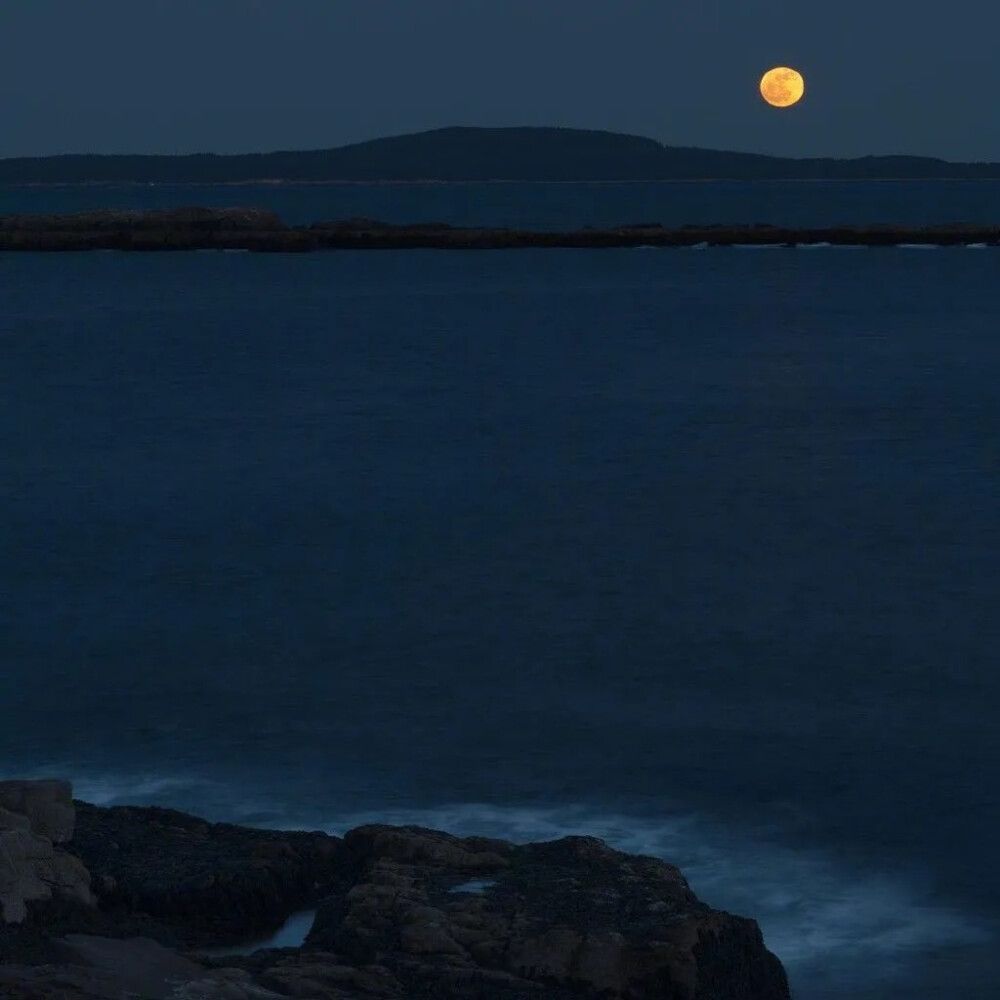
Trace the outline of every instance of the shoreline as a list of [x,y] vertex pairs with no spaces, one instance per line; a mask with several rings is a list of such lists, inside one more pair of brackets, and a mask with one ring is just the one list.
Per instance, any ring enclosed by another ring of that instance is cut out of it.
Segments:
[[[750,1000],[791,1000],[781,960],[768,950],[756,920],[712,908],[693,893],[679,868],[656,858],[624,853],[589,835],[520,844],[481,836],[462,837],[418,826],[364,825],[335,838],[320,831],[274,831],[219,823],[164,807],[96,806],[73,798],[69,781],[0,780],[0,996],[102,1000],[131,991],[155,1000],[182,1000],[184,983],[205,1000],[313,998],[319,1000],[404,1000],[423,995],[448,1000],[585,1000],[599,994],[613,1000],[689,999],[710,994]],[[273,940],[298,917],[294,938]],[[37,992],[68,984],[80,987],[63,993]]]
[[240,180],[214,180],[210,181],[172,180],[147,181],[131,180],[30,181],[0,183],[0,189],[113,188],[177,187],[186,188],[224,187],[337,186],[471,186],[494,185],[539,186],[581,186],[744,184],[750,185],[821,184],[881,184],[950,183],[963,184],[1000,183],[1000,175],[987,177],[959,177],[943,175],[922,177],[792,177],[746,178],[722,176],[638,179],[519,179],[515,178],[463,179],[417,178],[378,178],[362,180],[345,178],[305,179],[264,177]]
[[53,252],[107,250],[130,251],[238,250],[273,253],[297,253],[327,250],[410,249],[468,250],[671,247],[675,248],[837,246],[885,247],[916,246],[965,247],[1000,247],[1000,222],[993,225],[957,224],[915,227],[878,224],[871,225],[797,228],[763,224],[666,227],[658,223],[637,223],[607,228],[587,228],[565,231],[541,231],[480,227],[456,227],[443,223],[393,224],[367,219],[320,221],[304,226],[288,226],[273,212],[248,208],[211,209],[197,207],[151,211],[105,210],[69,214],[0,216],[0,252]]

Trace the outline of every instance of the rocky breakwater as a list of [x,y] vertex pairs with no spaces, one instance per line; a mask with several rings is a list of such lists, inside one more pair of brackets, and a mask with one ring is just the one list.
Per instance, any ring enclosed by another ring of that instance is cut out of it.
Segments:
[[16,215],[0,216],[0,251],[71,251],[104,250],[161,251],[207,249],[293,249],[294,237],[288,227],[273,212],[243,208],[211,209],[193,207],[152,211],[106,210],[54,215]]
[[969,246],[1000,246],[1000,226],[962,224],[926,227],[873,225],[867,226],[792,228],[768,225],[687,225],[674,229],[651,223],[555,232],[475,227],[454,227],[444,223],[397,225],[361,218],[313,223],[308,226],[289,227],[276,214],[258,209],[235,208],[225,209],[185,208],[153,211],[99,211],[68,215],[17,215],[0,217],[0,251],[69,251],[102,250],[136,251],[241,250],[260,252],[302,252],[323,250],[426,249],[622,248],[637,247],[852,245],[877,247],[907,245]]
[[[655,858],[623,854],[590,837],[524,845],[477,837],[463,838],[415,827],[365,826],[338,838],[319,833],[265,831],[205,821],[173,810],[129,807],[102,808],[70,800],[66,783],[18,783],[9,797],[9,829],[23,831],[25,821],[56,835],[80,880],[78,889],[22,898],[24,912],[11,908],[0,922],[0,1000],[117,998],[127,993],[146,998],[302,998],[306,1000],[597,1000],[788,1000],[785,972],[752,920],[714,910],[697,899],[677,869]],[[262,948],[250,955],[213,957],[213,947],[258,938],[306,906],[317,911],[312,929],[300,948]]]
[[884,225],[794,228],[763,224],[743,225],[688,225],[672,228],[656,223],[639,223],[607,228],[590,228],[552,232],[494,228],[454,227],[441,223],[394,225],[366,219],[314,223],[308,228],[317,249],[499,249],[554,248],[599,249],[650,247],[676,248],[691,247],[770,246],[790,247],[819,245],[886,247],[905,245],[965,246],[970,245],[1000,246],[1000,226],[968,225],[963,224],[921,227]]

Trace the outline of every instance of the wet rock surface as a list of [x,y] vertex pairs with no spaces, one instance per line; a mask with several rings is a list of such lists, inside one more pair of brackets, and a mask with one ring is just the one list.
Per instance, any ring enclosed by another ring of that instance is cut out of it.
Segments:
[[720,225],[668,228],[653,222],[599,229],[590,227],[564,233],[474,227],[460,228],[441,223],[395,225],[363,218],[317,222],[307,226],[289,227],[275,213],[251,208],[210,209],[193,207],[152,211],[99,211],[68,215],[0,215],[0,250],[19,251],[131,250],[140,251],[199,250],[243,250],[261,252],[301,252],[342,249],[465,249],[670,247],[760,245],[793,247],[801,244],[857,245],[875,247],[920,244],[947,246],[985,245],[1000,246],[1000,226],[959,224],[927,227],[888,226],[884,225],[798,228],[763,225]]
[[[460,838],[420,827],[364,826],[339,839],[320,833],[266,831],[212,823],[169,809],[128,807],[102,808],[76,801],[74,838],[64,847],[90,878],[97,906],[66,896],[30,902],[22,923],[0,922],[0,998],[110,998],[125,995],[176,1000],[303,998],[310,1000],[580,1000],[788,1000],[785,972],[752,920],[714,910],[696,898],[678,869],[655,858],[624,854],[591,837],[577,837],[520,846],[486,837]],[[249,955],[212,956],[208,950],[275,930],[291,913],[311,904],[318,913],[302,947],[261,949]]]

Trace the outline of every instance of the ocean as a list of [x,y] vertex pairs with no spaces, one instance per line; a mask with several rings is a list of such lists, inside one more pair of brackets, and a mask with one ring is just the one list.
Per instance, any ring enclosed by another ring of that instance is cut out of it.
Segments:
[[[408,822],[523,841],[583,832],[678,864],[707,903],[754,917],[789,971],[797,1000],[994,998],[1000,988],[1000,871],[993,846],[1000,815],[996,588],[1000,483],[1000,249],[729,249],[346,252],[282,256],[236,253],[3,255],[0,259],[0,774],[71,777],[78,797],[100,803],[157,803],[240,823],[341,832],[364,821]],[[351,216],[563,228],[624,222],[990,222],[1000,219],[1000,183],[818,185],[348,185],[304,187],[5,189],[0,212],[185,204],[272,206],[291,222]]]

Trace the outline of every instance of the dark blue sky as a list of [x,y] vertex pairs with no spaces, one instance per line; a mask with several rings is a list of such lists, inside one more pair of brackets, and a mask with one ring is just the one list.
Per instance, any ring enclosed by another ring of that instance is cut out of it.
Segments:
[[[954,159],[999,159],[1000,3],[995,0],[550,0],[5,0],[0,9],[2,116],[0,156],[65,152],[239,151],[327,147],[374,137],[450,125],[561,125],[639,133],[669,143],[808,156],[911,152]],[[770,110],[755,91],[760,72],[779,62],[797,67],[807,77],[807,100],[791,111]]]

